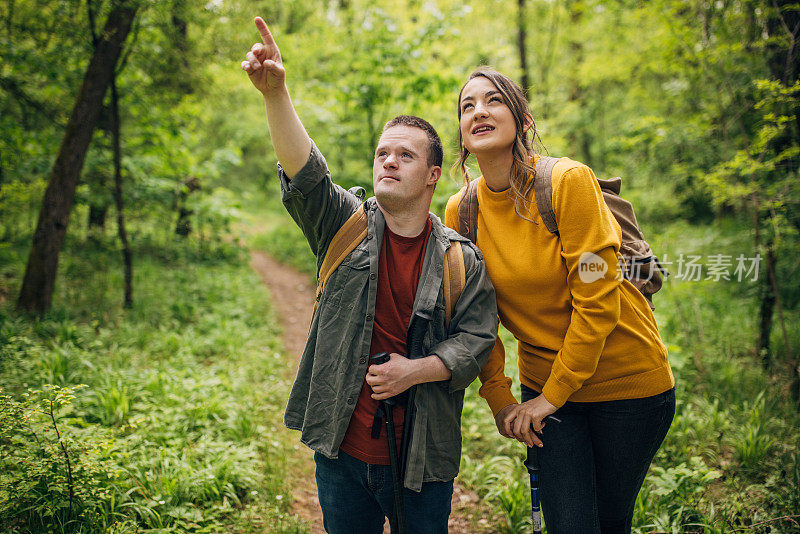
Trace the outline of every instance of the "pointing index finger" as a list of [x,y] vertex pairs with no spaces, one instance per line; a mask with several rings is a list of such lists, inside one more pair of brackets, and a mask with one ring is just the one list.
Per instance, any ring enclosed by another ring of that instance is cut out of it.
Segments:
[[265,45],[274,45],[276,44],[272,35],[267,25],[263,19],[259,15],[254,20],[256,26],[261,34],[262,40]]

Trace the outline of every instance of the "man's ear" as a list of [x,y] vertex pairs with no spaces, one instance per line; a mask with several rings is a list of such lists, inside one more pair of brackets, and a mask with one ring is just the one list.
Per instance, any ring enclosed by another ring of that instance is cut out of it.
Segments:
[[529,129],[534,126],[534,121],[533,117],[529,114],[525,113],[524,123],[524,127],[523,131],[527,133]]
[[437,166],[433,166],[430,171],[429,177],[427,181],[428,186],[435,185],[441,177],[441,167]]

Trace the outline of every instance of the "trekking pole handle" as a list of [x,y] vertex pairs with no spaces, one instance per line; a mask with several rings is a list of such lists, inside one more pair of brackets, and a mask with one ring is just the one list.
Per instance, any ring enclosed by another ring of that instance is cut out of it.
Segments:
[[[382,402],[392,406],[405,404],[407,397],[407,393],[404,391],[395,396],[383,400]],[[390,361],[390,354],[384,351],[375,354],[370,357],[370,364],[380,365]]]
[[373,364],[380,365],[386,363],[391,359],[389,353],[384,351],[377,353],[370,357],[370,362]]
[[545,420],[543,421],[548,422],[560,423],[563,422],[559,418],[552,415],[549,415],[543,419]]

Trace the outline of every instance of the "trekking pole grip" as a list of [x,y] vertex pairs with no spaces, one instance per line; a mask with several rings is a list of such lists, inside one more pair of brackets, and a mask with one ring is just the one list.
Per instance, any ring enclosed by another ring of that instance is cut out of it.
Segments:
[[390,357],[389,353],[384,351],[385,352],[381,352],[374,354],[370,359],[370,363],[378,365],[383,364],[389,361]]

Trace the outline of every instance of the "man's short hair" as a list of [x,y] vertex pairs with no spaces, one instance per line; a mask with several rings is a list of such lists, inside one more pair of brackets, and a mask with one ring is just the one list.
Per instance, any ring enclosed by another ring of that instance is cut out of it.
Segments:
[[441,167],[443,162],[443,149],[441,140],[438,134],[432,125],[420,117],[408,115],[400,115],[387,122],[383,128],[382,132],[385,132],[388,128],[401,125],[419,128],[425,132],[428,138],[429,144],[428,157],[427,162],[429,166],[437,166]]

